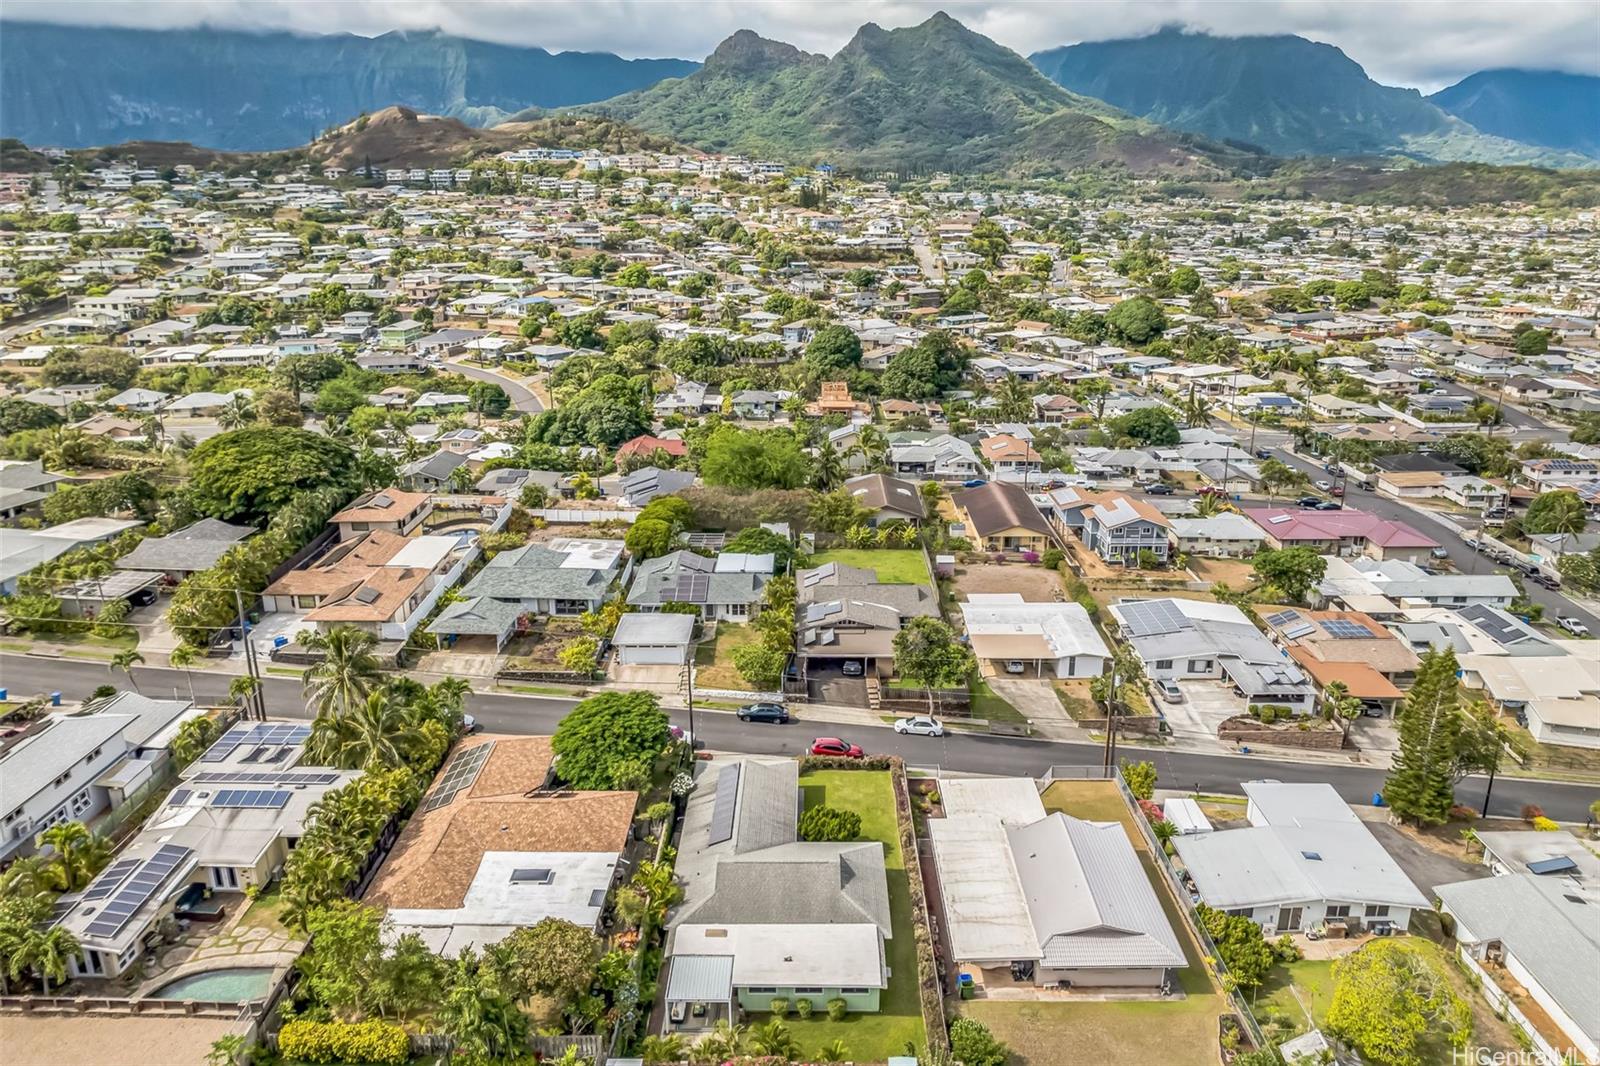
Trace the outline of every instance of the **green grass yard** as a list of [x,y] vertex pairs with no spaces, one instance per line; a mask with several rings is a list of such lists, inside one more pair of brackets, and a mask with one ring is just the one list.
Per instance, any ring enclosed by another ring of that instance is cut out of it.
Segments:
[[1285,1038],[1305,1032],[1323,1022],[1331,1003],[1333,989],[1332,960],[1303,960],[1291,964],[1274,966],[1264,983],[1255,993],[1253,1010],[1259,1022],[1264,1026],[1275,1025]]
[[992,690],[987,682],[980,679],[971,684],[972,702],[972,716],[992,721],[1013,722],[1020,722],[1025,720],[1023,715],[1011,704]]
[[751,687],[734,665],[732,654],[738,648],[757,643],[761,637],[759,631],[753,625],[719,622],[713,642],[702,641],[697,647],[695,657],[696,669],[695,685],[700,688],[713,689],[747,690]]
[[960,1003],[959,1013],[982,1022],[1012,1049],[1010,1063],[1016,1066],[1055,1066],[1067,1062],[1114,1066],[1217,1066],[1217,1019],[1223,1008],[1217,996],[1192,996],[1185,1000],[1169,1002],[1030,1002],[974,999]]
[[811,557],[810,566],[815,567],[831,562],[849,566],[874,570],[881,583],[930,584],[931,578],[922,552],[918,550],[898,549],[839,549],[820,553]]
[[[900,848],[892,784],[888,772],[850,771],[819,771],[800,778],[806,808],[823,805],[854,811],[862,816],[862,838],[884,844],[893,934],[885,946],[892,977],[877,1014],[852,1014],[839,1023],[828,1020],[821,1003],[811,1019],[803,1021],[791,1014],[787,1022],[805,1057],[837,1039],[848,1047],[853,1061],[882,1062],[892,1055],[902,1055],[907,1041],[924,1048],[926,1040],[919,1003],[916,952],[907,872]],[[752,1027],[765,1023],[770,1016],[764,1014],[751,1017]]]

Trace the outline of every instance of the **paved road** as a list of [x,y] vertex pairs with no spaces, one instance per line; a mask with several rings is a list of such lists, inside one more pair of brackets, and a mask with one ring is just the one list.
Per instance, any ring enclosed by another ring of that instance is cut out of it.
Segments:
[[512,410],[532,414],[541,413],[544,409],[542,403],[532,391],[518,381],[489,369],[455,361],[448,361],[447,365],[453,371],[475,380],[492,382],[501,386],[510,398]]
[[[1406,523],[1440,542],[1449,554],[1450,562],[1462,573],[1509,573],[1508,568],[1496,565],[1469,547],[1461,539],[1457,528],[1423,509],[1362,488],[1347,480],[1345,501],[1348,506]],[[1593,632],[1600,632],[1600,619],[1559,593],[1529,582],[1524,582],[1525,593],[1532,600],[1544,606],[1548,618],[1564,615],[1579,617]],[[1329,477],[1318,464],[1280,449],[1274,449],[1274,456],[1304,471],[1315,479],[1325,479]]]
[[[1100,765],[1101,745],[956,733],[940,739],[898,736],[890,727],[842,727],[835,723],[808,725],[802,708],[799,722],[786,727],[741,722],[729,712],[696,710],[694,725],[707,748],[776,755],[799,755],[814,735],[843,733],[869,751],[898,754],[916,766],[978,773],[1040,775],[1051,765]],[[1254,755],[1208,754],[1128,746],[1123,754],[1155,763],[1163,787],[1237,795],[1241,782],[1264,778],[1290,782],[1329,782],[1349,802],[1366,804],[1383,785],[1383,772],[1352,765],[1276,761]],[[0,678],[16,692],[61,691],[69,698],[82,698],[100,684],[124,684],[122,672],[82,662],[0,653]],[[576,700],[475,692],[468,700],[469,711],[491,732],[534,734],[549,733]],[[1600,788],[1562,783],[1501,778],[1494,786],[1493,809],[1504,816],[1516,816],[1523,804],[1536,803],[1558,820],[1582,821]],[[230,675],[147,666],[134,669],[134,678],[145,695],[184,698],[192,691],[200,700],[225,700]],[[275,717],[306,718],[298,679],[268,675],[263,686],[269,713]],[[1457,791],[1461,802],[1476,806],[1482,803],[1484,782],[1468,778]],[[672,711],[675,724],[689,726],[687,711]]]

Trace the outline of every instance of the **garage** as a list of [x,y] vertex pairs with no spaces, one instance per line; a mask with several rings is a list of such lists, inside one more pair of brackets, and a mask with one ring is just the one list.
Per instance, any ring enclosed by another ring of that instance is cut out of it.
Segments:
[[612,641],[621,665],[630,666],[642,665],[679,666],[688,661],[695,619],[689,614],[645,613],[632,613],[622,616]]

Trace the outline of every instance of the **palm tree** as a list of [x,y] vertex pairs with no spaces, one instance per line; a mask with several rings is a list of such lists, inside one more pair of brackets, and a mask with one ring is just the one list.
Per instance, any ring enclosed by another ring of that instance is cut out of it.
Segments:
[[851,1061],[851,1053],[849,1047],[841,1039],[836,1039],[830,1043],[823,1046],[813,1057],[817,1063],[842,1063]]
[[1231,506],[1224,501],[1223,497],[1213,493],[1209,493],[1197,498],[1195,505],[1195,514],[1199,517],[1206,518],[1215,516],[1226,510],[1230,510]]
[[86,887],[109,857],[110,848],[106,840],[91,833],[83,823],[74,821],[56,824],[43,831],[36,839],[36,846],[52,848],[56,882],[61,891],[73,891]]
[[[258,678],[247,675],[240,675],[231,680],[229,686],[229,695],[242,710],[250,702],[261,687],[261,683]],[[249,712],[245,710],[247,717]]]
[[130,684],[135,692],[139,693],[137,681],[133,673],[133,666],[145,663],[144,657],[135,649],[127,649],[115,654],[108,663],[108,670],[122,670],[126,675]]
[[1000,382],[993,391],[992,395],[996,402],[996,411],[1004,421],[1026,422],[1031,420],[1033,415],[1033,396],[1027,385],[1015,376],[1008,376]]
[[55,857],[42,854],[33,854],[17,859],[0,874],[0,899],[10,900],[35,900],[50,903],[59,891],[59,874]]
[[853,457],[858,455],[863,461],[864,470],[876,471],[884,464],[888,453],[888,441],[876,427],[867,425],[861,427],[856,434],[856,442],[850,449],[848,454]]
[[236,392],[218,413],[217,419],[220,427],[226,430],[238,429],[254,421],[255,413],[250,397]]
[[341,626],[325,633],[318,632],[300,637],[300,643],[309,649],[322,652],[323,658],[303,673],[303,685],[307,706],[317,716],[343,717],[364,700],[381,681],[379,662],[372,652],[378,642],[372,634],[347,626]]
[[1346,684],[1340,681],[1332,681],[1324,688],[1322,696],[1322,712],[1324,717],[1331,721],[1339,721],[1345,733],[1348,734],[1349,723],[1361,714],[1362,706],[1361,701],[1351,695]]
[[1582,532],[1586,523],[1585,508],[1579,496],[1573,491],[1561,491],[1548,494],[1530,507],[1529,516],[1537,509],[1541,513],[1542,525],[1540,532],[1574,534]]
[[674,1063],[683,1060],[685,1049],[683,1038],[675,1033],[665,1036],[652,1035],[645,1038],[640,1045],[639,1052],[644,1062],[649,1066],[657,1064]]
[[709,1034],[696,1043],[690,1050],[691,1060],[697,1063],[718,1063],[738,1057],[743,1050],[746,1036],[746,1027],[721,1018]]
[[82,953],[77,939],[67,929],[58,925],[38,933],[30,939],[27,952],[32,966],[41,976],[44,994],[49,995],[51,979],[64,983],[67,973],[67,960]]
[[397,767],[404,764],[404,749],[415,737],[415,719],[409,706],[390,699],[387,693],[380,691],[369,692],[365,701],[337,719],[338,750],[333,762],[341,767],[368,770]]
[[1186,422],[1192,427],[1205,425],[1211,409],[1211,404],[1207,398],[1196,391],[1196,386],[1191,384],[1188,397],[1183,405],[1183,412]]
[[56,427],[48,432],[41,445],[39,455],[47,468],[62,469],[73,469],[92,461],[98,450],[97,442],[79,429]]
[[845,478],[846,472],[843,461],[830,440],[824,439],[819,447],[817,457],[813,468],[812,487],[821,492],[828,492],[838,487]]
[[673,869],[669,864],[663,862],[645,861],[640,864],[632,880],[632,884],[647,900],[651,919],[658,925],[663,921],[669,908],[683,896],[683,889],[677,882]]
[[791,1061],[795,1060],[801,1054],[798,1043],[788,1028],[781,1020],[775,1018],[754,1030],[749,1042],[751,1050],[758,1055],[771,1056]]
[[201,650],[194,645],[185,642],[177,645],[169,655],[169,663],[175,668],[184,669],[192,702],[196,699],[193,684],[192,672],[189,668],[201,658]]

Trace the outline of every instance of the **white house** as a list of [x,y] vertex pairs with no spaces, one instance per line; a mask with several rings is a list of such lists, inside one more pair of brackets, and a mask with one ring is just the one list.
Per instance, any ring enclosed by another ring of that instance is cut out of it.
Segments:
[[970,594],[968,601],[959,604],[973,651],[980,658],[1003,664],[1019,662],[1031,667],[1034,675],[1062,678],[1092,678],[1102,675],[1110,653],[1083,607],[1074,602],[1025,602],[1020,593]]

